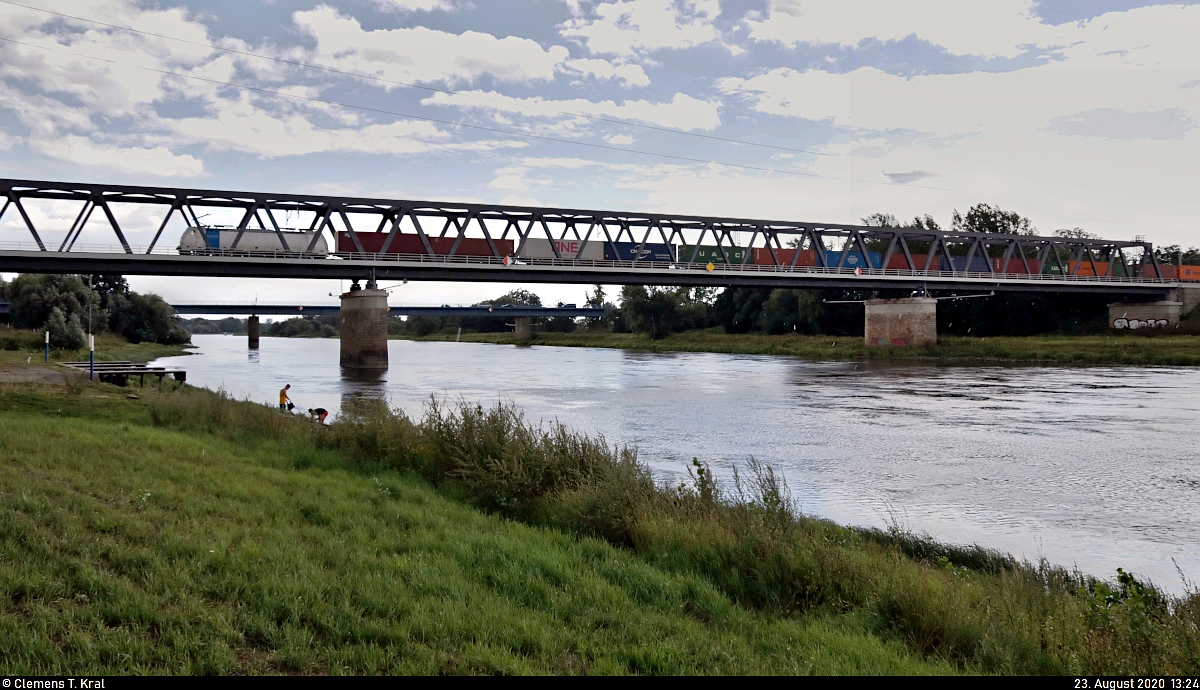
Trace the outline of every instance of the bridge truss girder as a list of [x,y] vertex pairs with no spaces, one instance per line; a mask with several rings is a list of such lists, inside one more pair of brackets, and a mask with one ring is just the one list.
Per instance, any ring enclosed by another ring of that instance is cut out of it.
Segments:
[[[12,207],[36,245],[28,251],[3,251],[14,243],[0,241],[0,270],[63,272],[88,270],[134,274],[308,277],[364,277],[467,281],[621,283],[683,285],[736,285],[774,287],[858,287],[899,288],[982,283],[988,289],[1096,291],[1111,280],[1116,292],[1162,291],[1161,276],[1150,242],[1011,235],[667,214],[647,214],[482,204],[73,183],[1,179],[0,222]],[[616,242],[679,245],[677,265],[694,264],[700,247],[707,239],[725,261],[715,273],[656,266],[636,252],[632,261],[602,262],[564,260],[554,240],[578,240],[580,255],[590,243],[600,242],[616,252]],[[215,256],[178,256],[161,244],[166,227],[177,212],[188,226],[201,226],[198,209],[236,211],[238,233],[230,250]],[[57,250],[47,247],[23,203],[34,199],[80,203],[80,209]],[[166,210],[148,247],[130,245],[111,208],[113,204],[154,205]],[[505,265],[496,240],[509,240],[510,232],[518,256],[530,239],[547,239],[556,259],[549,265]],[[110,252],[75,246],[97,207],[121,247]],[[252,224],[278,236],[284,253],[240,257],[236,246]],[[307,229],[315,231],[308,247],[290,247],[277,213],[312,216]],[[1001,268],[986,279],[968,271],[933,271],[936,256],[969,269],[976,255],[999,260]],[[337,223],[356,250],[337,254],[341,260],[312,257],[318,238],[328,233],[333,249],[338,248]],[[867,258],[871,246],[881,251],[881,267],[852,278],[846,275],[847,259],[858,251]],[[356,229],[349,216],[366,217],[376,233],[387,233],[379,254],[364,252],[362,225]],[[418,235],[423,255],[384,255],[400,233]],[[462,241],[470,237],[486,239],[493,262],[456,254]],[[1033,261],[1039,267],[1056,264],[1061,276],[1029,275]],[[454,238],[448,254],[436,254],[429,238]],[[1141,263],[1143,279],[1115,278],[1118,263],[1129,277],[1133,263]],[[773,262],[765,266],[750,262],[753,249],[765,249]],[[798,265],[802,250],[813,250],[817,271]],[[1082,284],[1071,281],[1088,264],[1091,279]],[[904,270],[889,270],[893,257],[903,257]],[[740,264],[729,261],[732,249],[744,249]]]

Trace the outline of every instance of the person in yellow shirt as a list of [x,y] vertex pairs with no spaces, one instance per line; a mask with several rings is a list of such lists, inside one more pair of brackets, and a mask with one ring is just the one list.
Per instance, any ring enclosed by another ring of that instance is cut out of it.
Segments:
[[292,402],[289,397],[288,392],[290,388],[290,384],[286,384],[284,388],[280,389],[279,394],[279,409],[285,412],[293,406]]

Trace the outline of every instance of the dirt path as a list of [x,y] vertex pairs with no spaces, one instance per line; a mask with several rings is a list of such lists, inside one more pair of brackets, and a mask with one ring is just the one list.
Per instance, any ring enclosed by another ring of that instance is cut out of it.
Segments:
[[0,383],[39,383],[51,385],[65,385],[67,376],[83,376],[84,374],[71,371],[64,367],[56,366],[17,364],[0,365]]

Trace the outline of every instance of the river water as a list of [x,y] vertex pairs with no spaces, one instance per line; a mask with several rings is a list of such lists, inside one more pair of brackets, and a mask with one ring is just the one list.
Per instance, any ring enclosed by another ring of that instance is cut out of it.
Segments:
[[338,364],[338,340],[262,338],[260,351],[247,351],[245,336],[196,335],[197,355],[160,359],[157,363],[185,368],[189,383],[272,404],[286,382],[298,407],[323,407],[335,414],[344,402],[357,396],[383,399],[417,417],[431,394],[480,402],[513,401],[533,420],[554,420],[638,449],[639,456],[662,479],[681,481],[693,456],[711,464],[720,480],[752,457],[781,469],[802,511],[847,524],[883,526],[895,522],[947,542],[976,543],[1031,559],[1041,558],[1109,578],[1122,566],[1176,593],[1183,588],[1174,563],[1192,580],[1200,580],[1200,369],[1168,367],[1027,367],[817,363],[782,357],[697,353],[655,354],[606,349],[389,341],[390,370],[378,376],[345,376]]

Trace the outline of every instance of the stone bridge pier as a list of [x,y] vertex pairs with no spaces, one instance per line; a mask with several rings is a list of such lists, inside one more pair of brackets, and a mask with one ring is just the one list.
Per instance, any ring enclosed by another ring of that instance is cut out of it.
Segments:
[[247,320],[248,336],[248,348],[254,350],[259,349],[260,343],[260,321],[258,315],[250,315]]
[[514,339],[521,341],[526,341],[531,340],[533,336],[532,321],[532,317],[524,316],[514,317]]
[[897,299],[874,299],[865,301],[864,341],[867,347],[919,347],[937,344],[936,310],[937,299],[925,297]]
[[343,367],[358,369],[387,369],[388,363],[387,317],[388,312],[387,291],[375,289],[373,281],[368,289],[357,289],[357,281],[349,292],[341,294],[340,319],[340,362]]

